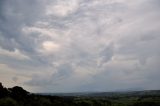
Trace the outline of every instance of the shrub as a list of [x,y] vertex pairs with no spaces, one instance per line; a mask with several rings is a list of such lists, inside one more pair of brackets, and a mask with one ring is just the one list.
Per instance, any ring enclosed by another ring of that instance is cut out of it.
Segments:
[[0,106],[17,106],[17,104],[15,100],[11,98],[7,97],[7,98],[0,99]]

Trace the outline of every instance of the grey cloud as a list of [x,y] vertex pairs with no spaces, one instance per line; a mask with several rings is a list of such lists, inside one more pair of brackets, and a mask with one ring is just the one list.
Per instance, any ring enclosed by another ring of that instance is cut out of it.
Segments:
[[49,87],[47,86],[52,85],[51,81],[47,78],[42,78],[42,76],[37,75],[33,75],[31,80],[24,82],[25,86],[26,85],[37,87],[45,86]]
[[[9,1],[5,0],[0,0],[0,47],[1,48],[9,52],[13,52],[17,49],[23,54],[31,58],[28,60],[20,60],[8,56],[0,55],[0,63],[6,64],[10,67],[17,69],[17,72],[24,68],[26,69],[28,73],[33,71],[38,73],[30,77],[30,80],[25,82],[24,84],[31,87],[36,86],[43,91],[47,90],[51,91],[55,87],[53,91],[57,91],[60,89],[66,91],[71,90],[90,90],[93,86],[97,90],[110,90],[119,86],[120,86],[120,89],[132,87],[136,88],[140,87],[145,88],[150,88],[146,81],[150,82],[155,81],[153,89],[160,87],[157,82],[158,78],[154,75],[160,71],[158,71],[159,67],[150,63],[150,59],[157,60],[155,57],[159,57],[160,52],[159,45],[159,25],[159,0],[126,1],[110,0],[105,1],[93,0],[87,0],[74,1],[78,4],[74,11],[72,7],[68,7],[72,10],[68,13],[62,10],[62,16],[56,13],[49,15],[46,14],[47,5],[51,5],[51,9],[61,1],[41,0],[26,0],[28,1],[20,0]],[[53,42],[53,44],[42,47],[45,41]],[[70,87],[66,87],[67,83],[71,81]],[[48,70],[49,70],[50,75],[45,75]],[[151,68],[145,67],[149,64]],[[55,46],[56,50],[52,50]],[[46,86],[44,90],[42,86]],[[132,77],[130,79],[126,76]],[[85,83],[78,83],[82,81]],[[69,0],[64,2],[70,2]],[[154,63],[158,65],[158,62]],[[151,71],[152,67],[154,71]],[[49,54],[47,50],[49,50]],[[122,79],[115,79],[120,78]]]
[[159,39],[159,32],[155,31],[152,31],[146,34],[141,36],[140,40],[145,41],[147,41]]
[[65,63],[67,64],[62,64],[54,69],[55,71],[55,73],[51,74],[52,75],[45,77],[47,76],[43,76],[43,77],[40,75],[33,75],[31,79],[31,80],[25,82],[23,83],[29,86],[33,86],[35,87],[39,86],[37,87],[43,87],[39,89],[43,90],[41,89],[45,90],[43,89],[47,90],[44,92],[51,91],[51,89],[55,87],[56,89],[56,86],[60,86],[59,85],[64,82],[60,82],[64,80],[65,80],[72,76],[72,75],[74,72],[74,71],[73,67],[69,64]]
[[[1,27],[1,36],[5,38],[3,39],[6,40],[8,39],[8,43],[13,42],[10,40],[14,40],[17,44],[20,44],[17,46],[21,46],[18,48],[25,49],[33,47],[31,46],[26,46],[30,44],[34,44],[34,43],[33,39],[37,39],[32,37],[34,36],[24,36],[24,33],[22,33],[22,28],[26,26],[33,26],[35,23],[36,22],[42,19],[44,19],[43,18],[45,11],[45,2],[41,1],[36,1],[38,0],[32,1],[31,0],[25,1],[16,0],[14,1],[5,1],[4,0],[2,10],[3,10],[1,13],[3,17],[0,17],[1,24],[0,29]],[[11,44],[10,46],[12,46]],[[12,48],[14,48],[13,46]]]
[[69,77],[71,74],[72,76],[72,74],[74,71],[73,67],[69,64],[62,64],[56,68],[57,72],[58,73],[53,74],[52,78],[53,76],[53,80],[55,78],[56,79],[60,79],[58,78],[62,79],[61,78]]
[[[99,73],[92,77],[93,78],[91,82],[87,83],[84,85],[76,89],[78,89],[84,91],[91,91],[89,90],[96,91],[109,91],[126,90],[134,90],[155,89],[159,89],[158,79],[157,75],[159,75],[159,70],[157,65],[159,64],[158,60],[156,63],[147,63],[147,64],[143,66],[143,69],[139,64],[138,67],[135,63],[135,65],[131,65],[128,61],[129,64],[126,65],[130,65],[128,67],[124,64],[120,63],[121,66],[117,67],[119,65],[114,64],[110,65],[109,64],[104,67],[103,71],[99,72]],[[123,62],[122,60],[121,62]]]
[[16,76],[11,79],[15,82],[19,81],[18,80],[18,76],[17,78]]
[[[1,24],[0,29],[0,46],[4,49],[8,50],[9,51],[13,51],[16,49],[18,49],[23,53],[27,55],[33,59],[33,61],[26,62],[15,62],[15,64],[21,64],[20,66],[25,64],[29,66],[33,64],[43,64],[47,62],[48,61],[42,62],[45,60],[38,56],[39,55],[36,51],[37,45],[39,45],[39,42],[34,42],[39,39],[34,34],[30,35],[25,35],[22,31],[22,29],[26,26],[33,26],[35,23],[36,22],[42,19],[43,19],[45,7],[46,2],[40,1],[30,1],[32,0],[24,1],[16,0],[14,1],[2,1],[1,5],[2,4],[3,5],[0,13],[1,15],[0,20]],[[13,65],[12,62],[8,62],[11,60],[6,58],[3,63],[11,64],[11,66]],[[13,66],[17,66],[17,67],[19,66],[15,65]]]
[[99,63],[103,65],[103,63],[106,63],[112,59],[112,56],[114,56],[114,50],[113,52],[114,48],[113,44],[110,45],[105,48],[105,49],[100,52],[101,63]]

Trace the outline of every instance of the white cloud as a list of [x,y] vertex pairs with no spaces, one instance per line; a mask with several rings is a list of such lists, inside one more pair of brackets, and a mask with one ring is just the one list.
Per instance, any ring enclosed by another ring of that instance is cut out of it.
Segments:
[[62,17],[64,17],[74,12],[74,10],[75,12],[78,7],[78,0],[73,0],[67,1],[69,0],[60,0],[62,1],[58,1],[55,3],[51,4],[47,6],[46,13],[48,15],[54,15]]
[[43,53],[50,54],[55,52],[59,50],[60,49],[60,45],[52,41],[44,41],[42,44],[42,48],[41,52]]
[[10,51],[0,48],[0,55],[6,56],[12,58],[20,60],[27,60],[31,58],[21,52],[20,50],[16,49],[13,50],[15,51]]
[[[42,37],[46,37],[47,36],[51,38],[56,38],[57,36],[56,31],[50,28],[46,28],[36,27],[24,27],[22,30],[24,33],[28,35],[36,33],[40,36]],[[42,25],[42,26],[46,26],[47,27],[44,23],[42,24],[43,23],[39,24],[39,26]]]

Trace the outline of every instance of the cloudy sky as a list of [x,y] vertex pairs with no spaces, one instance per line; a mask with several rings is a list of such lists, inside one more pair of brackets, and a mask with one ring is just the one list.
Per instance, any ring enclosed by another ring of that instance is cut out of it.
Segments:
[[17,85],[23,87],[31,92],[72,92],[95,91],[108,91],[125,90],[160,89],[160,29],[160,0],[0,0],[0,82],[2,82],[4,86],[9,87]]

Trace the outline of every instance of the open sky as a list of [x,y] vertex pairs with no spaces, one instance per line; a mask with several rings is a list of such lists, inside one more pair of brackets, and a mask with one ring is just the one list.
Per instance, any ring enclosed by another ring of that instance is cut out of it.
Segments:
[[16,85],[23,87],[31,92],[72,92],[95,91],[105,91],[128,90],[156,89],[160,89],[160,11],[160,0],[0,0],[0,82],[2,82],[5,87],[12,87]]

